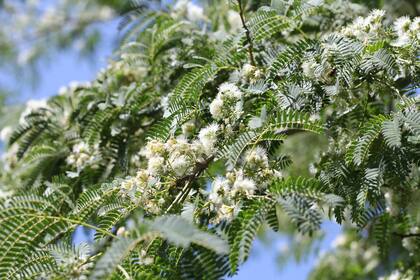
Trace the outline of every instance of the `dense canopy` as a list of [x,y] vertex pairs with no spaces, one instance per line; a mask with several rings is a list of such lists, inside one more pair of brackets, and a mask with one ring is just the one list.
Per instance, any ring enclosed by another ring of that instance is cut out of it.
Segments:
[[[112,60],[91,83],[70,84],[48,100],[29,102],[14,126],[4,128],[1,134],[8,144],[0,171],[0,279],[222,279],[240,272],[241,264],[247,261],[253,241],[264,228],[300,237],[302,247],[318,238],[322,221],[328,219],[343,225],[343,234],[335,243],[336,249],[322,256],[311,274],[312,279],[415,279],[420,276],[420,214],[418,201],[420,196],[420,117],[418,91],[420,80],[420,17],[401,16],[400,7],[417,7],[415,2],[405,1],[387,11],[358,3],[338,0],[265,1],[217,0],[200,3],[181,0],[172,3],[153,1],[134,1],[121,21],[123,39]],[[81,228],[95,234],[91,242],[74,245],[74,232]]]

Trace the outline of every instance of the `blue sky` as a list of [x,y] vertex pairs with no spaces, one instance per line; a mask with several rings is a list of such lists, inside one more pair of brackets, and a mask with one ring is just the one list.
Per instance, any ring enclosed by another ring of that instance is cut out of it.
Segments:
[[[112,54],[113,46],[112,38],[114,38],[117,31],[117,21],[105,24],[102,29],[104,37],[96,56],[91,59],[82,58],[74,51],[61,52],[53,57],[48,63],[42,63],[38,73],[42,73],[35,88],[27,84],[20,84],[18,79],[10,79],[10,77],[0,72],[0,84],[7,85],[10,89],[15,89],[22,93],[20,100],[24,101],[30,99],[41,99],[56,94],[61,86],[66,85],[72,81],[88,81],[94,79],[98,70],[106,65],[107,58]],[[278,254],[281,246],[288,240],[278,235],[273,235],[273,242],[268,245],[260,241],[256,241],[252,251],[251,256],[247,263],[241,267],[239,274],[231,279],[238,280],[247,280],[262,279],[266,280],[277,279],[306,279],[308,274],[313,266],[316,262],[318,256],[312,255],[304,261],[298,264],[292,261],[280,270],[276,262],[276,257]],[[330,249],[332,240],[339,234],[340,230],[339,226],[331,222],[325,222],[323,225],[326,234],[321,244],[321,251]],[[76,235],[76,243],[85,239],[84,235],[80,229]]]

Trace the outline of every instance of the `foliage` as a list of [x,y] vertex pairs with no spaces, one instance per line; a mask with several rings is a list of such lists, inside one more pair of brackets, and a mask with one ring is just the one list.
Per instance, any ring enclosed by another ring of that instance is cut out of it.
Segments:
[[[354,18],[365,10],[361,6],[346,2],[348,10],[342,10],[341,1],[272,1],[272,7],[256,7],[255,3],[239,1],[223,6],[216,16],[211,5],[202,7],[187,1],[179,1],[162,10],[141,6],[124,19],[125,39],[108,67],[90,83],[69,86],[47,101],[29,103],[12,133],[2,132],[8,141],[1,177],[2,197],[0,211],[0,278],[53,279],[218,279],[234,275],[248,258],[256,235],[266,226],[280,232],[287,231],[309,237],[318,235],[322,221],[326,218],[351,225],[350,235],[335,253],[342,257],[326,256],[312,274],[313,279],[366,278],[397,274],[415,279],[419,272],[419,212],[417,203],[420,181],[420,114],[416,90],[419,84],[420,19],[404,17],[392,21],[382,10],[374,10],[362,17]],[[310,140],[304,143],[322,152],[312,157],[307,173],[297,174],[290,167],[300,162],[284,143],[309,134],[318,134],[328,140],[328,146]],[[74,245],[74,232],[81,229],[95,234],[91,244]],[[352,266],[336,265],[332,260],[343,263],[353,259]],[[372,251],[368,257],[359,254],[364,247]],[[370,258],[383,261],[372,262],[368,268],[362,268]],[[288,227],[284,227],[284,216],[288,218]]]

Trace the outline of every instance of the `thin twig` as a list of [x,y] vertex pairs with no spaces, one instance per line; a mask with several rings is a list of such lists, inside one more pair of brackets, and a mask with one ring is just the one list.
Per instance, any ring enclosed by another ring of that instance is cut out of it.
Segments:
[[176,184],[175,182],[177,188],[181,188],[182,186],[182,189],[178,194],[171,204],[164,213],[168,213],[175,205],[182,203],[185,200],[193,186],[191,182],[198,178],[201,174],[208,166],[213,160],[215,156],[211,156],[204,161],[202,162],[198,162],[195,167],[191,174],[186,175],[178,179],[177,178]]
[[415,233],[403,234],[395,232],[393,232],[393,234],[403,239],[405,238],[416,237],[420,237],[420,233]]
[[245,29],[246,38],[248,47],[248,51],[249,55],[250,63],[252,66],[256,66],[256,65],[253,53],[253,43],[251,38],[251,34],[249,29],[247,25],[246,24],[244,16],[244,10],[242,2],[242,0],[237,0],[239,8],[239,12],[243,28]]

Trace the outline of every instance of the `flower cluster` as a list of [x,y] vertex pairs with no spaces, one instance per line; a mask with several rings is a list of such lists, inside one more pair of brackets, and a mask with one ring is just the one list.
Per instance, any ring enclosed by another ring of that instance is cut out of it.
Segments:
[[27,101],[26,106],[23,112],[21,113],[19,121],[20,124],[24,124],[26,121],[26,117],[35,111],[43,108],[48,109],[47,99],[46,101],[46,99],[34,100],[36,99],[32,99]]
[[247,82],[253,83],[262,78],[263,77],[263,73],[261,69],[257,68],[257,67],[247,63],[246,65],[245,63],[241,71],[241,75],[243,79]]
[[130,176],[123,180],[119,185],[120,191],[123,196],[129,197],[132,202],[138,205],[142,205],[144,210],[150,213],[159,213],[161,206],[165,201],[159,198],[157,194],[162,191],[162,184],[157,176],[153,176],[146,170],[140,169],[135,176]]
[[[160,178],[165,178],[165,184],[172,186],[175,184],[176,180],[193,173],[197,163],[203,162],[215,152],[217,136],[217,133],[219,128],[217,124],[211,124],[206,127],[202,128],[198,134],[198,138],[191,141],[188,140],[186,135],[182,135],[176,138],[171,138],[165,142],[158,140],[150,140],[140,154],[146,159],[146,167],[137,171],[136,176],[126,178],[120,185],[121,194],[129,196],[132,201],[143,206],[145,210],[151,213],[158,213],[165,202],[166,195],[169,188],[165,188]],[[184,128],[185,132],[191,133],[190,129],[193,123],[187,123]]]
[[204,11],[203,7],[199,6],[188,0],[178,0],[175,4],[173,10],[173,15],[176,17],[185,17],[189,20],[195,22],[206,19],[205,18]]
[[409,237],[408,236],[402,239],[402,246],[409,252],[410,256],[414,256],[417,251],[418,253],[417,238],[418,237],[414,236],[420,234],[420,229],[418,226],[414,226],[410,228],[410,234],[413,234],[413,236]]
[[79,143],[75,144],[72,148],[72,153],[68,156],[66,160],[67,164],[76,168],[77,172],[67,172],[68,177],[77,177],[84,168],[88,166],[95,168],[98,161],[100,157],[99,150],[99,145],[91,146],[81,140]]
[[210,112],[213,118],[217,120],[224,120],[225,123],[230,123],[235,121],[241,116],[243,107],[243,94],[241,90],[235,85],[231,83],[225,83],[219,86],[219,91],[215,99],[211,102],[210,107]]
[[7,126],[3,127],[0,131],[0,141],[5,142],[7,142],[13,132],[13,128],[10,126]]
[[416,42],[420,41],[420,17],[417,17],[412,20],[409,17],[405,16],[397,19],[394,23],[394,31],[396,32],[397,38],[393,45],[401,47],[409,46]]
[[253,195],[258,191],[263,190],[272,179],[279,176],[273,169],[270,169],[269,162],[266,150],[261,147],[256,147],[246,152],[244,157],[243,168],[227,172],[226,177],[216,177],[212,184],[208,197],[210,204],[210,210],[214,211],[216,215],[212,222],[217,223],[223,220],[229,221],[234,218],[240,207],[240,203],[244,198],[248,198]]
[[351,24],[343,29],[342,32],[345,36],[354,37],[363,42],[368,43],[369,40],[378,36],[381,32],[383,28],[382,22],[385,15],[385,11],[381,10],[373,10],[367,17],[363,18],[364,17],[359,17]]
[[216,212],[216,215],[212,222],[216,224],[223,220],[231,221],[239,211],[241,198],[253,195],[257,188],[255,183],[252,179],[245,177],[242,170],[236,170],[226,174],[226,177],[218,177],[213,181],[211,190],[208,197],[210,204],[210,210]]

